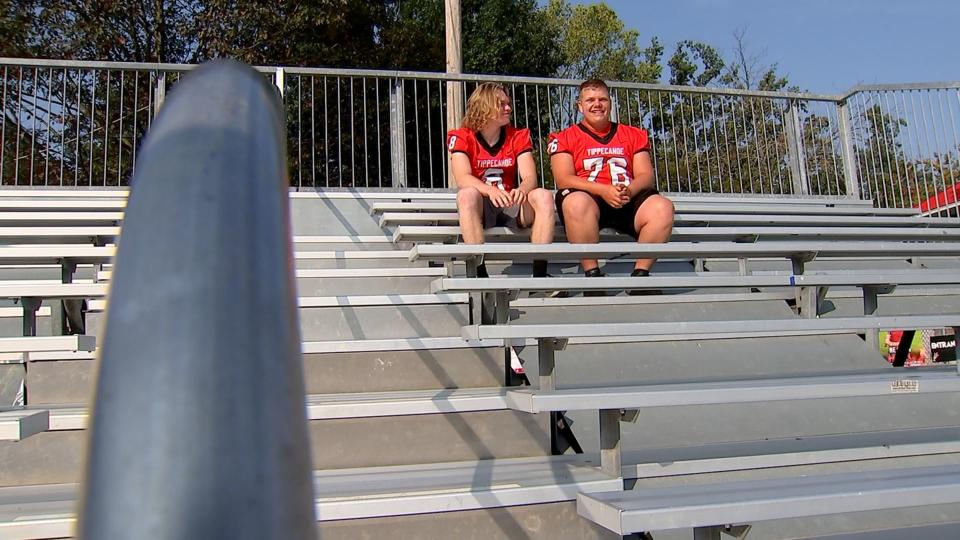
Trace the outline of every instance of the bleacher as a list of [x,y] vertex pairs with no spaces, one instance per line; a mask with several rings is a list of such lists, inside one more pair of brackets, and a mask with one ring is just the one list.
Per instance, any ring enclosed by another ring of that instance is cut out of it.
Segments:
[[[719,538],[722,533],[754,539],[877,536],[950,537],[960,532],[960,378],[956,366],[891,367],[877,337],[878,330],[960,327],[960,220],[921,217],[911,210],[875,208],[871,201],[837,198],[733,197],[676,194],[678,235],[669,245],[638,245],[611,234],[597,245],[556,244],[532,247],[515,231],[494,231],[482,247],[458,243],[452,192],[400,190],[290,192],[289,207],[317,527],[321,538],[620,538],[650,531],[655,539]],[[0,345],[0,539],[70,537],[77,517],[98,348],[111,302],[107,295],[127,191],[0,189],[0,298],[4,298]],[[83,336],[65,336],[64,300],[86,300]],[[575,262],[582,256],[598,256],[609,277],[584,279]],[[628,277],[636,255],[659,257],[651,277]],[[530,278],[530,260],[548,258],[551,278]],[[148,424],[156,410],[131,411],[132,420]],[[660,290],[656,296],[627,296],[623,290]],[[560,290],[571,296],[551,299],[534,293]],[[474,277],[482,259],[492,277]],[[187,260],[169,262],[169,269],[190,268]],[[608,296],[582,296],[584,290],[604,290]],[[522,362],[528,386],[513,371]],[[17,211],[25,221],[4,218]]]

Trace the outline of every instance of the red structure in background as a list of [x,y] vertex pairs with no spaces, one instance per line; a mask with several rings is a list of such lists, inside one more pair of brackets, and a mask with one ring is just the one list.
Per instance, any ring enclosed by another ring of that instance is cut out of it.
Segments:
[[956,183],[926,200],[921,202],[918,206],[921,212],[926,213],[940,209],[945,210],[957,207],[958,195],[960,192],[960,183]]

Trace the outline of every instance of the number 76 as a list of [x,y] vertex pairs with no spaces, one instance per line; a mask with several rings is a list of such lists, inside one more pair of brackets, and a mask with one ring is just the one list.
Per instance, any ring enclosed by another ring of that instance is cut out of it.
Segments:
[[626,170],[627,163],[626,159],[618,157],[612,157],[608,159],[600,157],[584,159],[583,163],[584,169],[591,170],[588,181],[595,182],[598,176],[604,167],[605,162],[609,169],[611,181],[612,185],[629,185],[630,179],[627,169]]

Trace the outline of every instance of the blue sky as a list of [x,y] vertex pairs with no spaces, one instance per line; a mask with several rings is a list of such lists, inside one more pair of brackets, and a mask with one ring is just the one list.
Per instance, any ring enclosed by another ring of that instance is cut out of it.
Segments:
[[[748,50],[760,58],[762,64],[778,63],[780,73],[788,75],[791,83],[811,92],[833,94],[844,91],[857,84],[960,81],[960,49],[956,38],[960,17],[960,0],[606,0],[606,4],[615,10],[628,27],[639,31],[641,44],[646,44],[655,34],[666,47],[665,57],[669,57],[678,41],[688,39],[704,41],[716,47],[726,58],[734,49],[733,31],[745,28]],[[600,3],[588,0],[571,0],[578,4]]]

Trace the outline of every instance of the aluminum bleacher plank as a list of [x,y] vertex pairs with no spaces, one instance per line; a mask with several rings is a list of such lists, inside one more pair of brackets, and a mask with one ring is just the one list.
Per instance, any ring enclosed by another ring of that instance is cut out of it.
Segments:
[[[557,456],[549,457],[504,459],[480,461],[313,471],[317,521],[327,521],[421,514],[569,501],[575,500],[578,493],[604,492],[622,488],[622,481],[603,474],[585,456]],[[0,539],[40,539],[70,537],[73,533],[79,484],[51,484],[34,486],[0,488]]]
[[788,215],[730,215],[720,213],[716,214],[676,214],[673,222],[678,225],[695,223],[712,224],[743,224],[747,225],[756,224],[807,226],[846,225],[863,227],[868,226],[889,226],[922,227],[936,226],[943,227],[960,227],[960,220],[952,218],[937,218],[913,216],[826,216],[816,215],[810,216]]
[[726,442],[692,447],[664,448],[639,451],[625,451],[623,455],[623,477],[628,478],[648,478],[778,467],[790,467],[815,464],[953,453],[960,453],[960,426],[906,429],[858,433],[848,433],[751,441]]
[[940,242],[927,243],[886,241],[874,242],[834,241],[772,241],[759,243],[715,242],[642,244],[632,242],[603,242],[595,244],[580,244],[558,243],[539,245],[523,243],[490,243],[474,245],[458,244],[421,244],[411,248],[409,257],[411,261],[424,259],[440,261],[484,256],[488,260],[532,260],[536,258],[575,257],[603,258],[618,255],[661,258],[676,257],[701,258],[730,257],[806,257],[811,259],[826,257],[845,257],[936,256],[960,256],[960,243]]
[[4,284],[0,285],[0,298],[21,298],[25,297],[48,298],[94,298],[107,296],[108,285],[100,283],[60,283],[32,284],[26,283],[24,284],[8,285]]
[[316,472],[317,515],[320,521],[442,512],[575,500],[577,493],[622,489],[622,481],[602,474],[587,457],[574,455],[534,458],[503,459],[473,462],[326,471]]
[[[500,410],[506,410],[505,388],[473,388],[469,389],[450,389],[330,394],[313,394],[306,397],[307,420],[317,420],[452,413]],[[50,407],[45,410],[38,409],[33,412],[49,412],[49,430],[75,430],[86,429],[89,418],[88,408],[77,406]]]
[[49,413],[45,410],[38,410],[17,409],[13,410],[0,410],[0,441],[18,441],[37,433],[45,431],[49,428]]
[[743,333],[762,332],[819,331],[846,331],[853,333],[870,329],[909,328],[938,328],[960,326],[960,313],[932,315],[907,315],[844,317],[821,319],[775,319],[657,322],[636,323],[562,324],[471,325],[463,327],[462,336],[466,339],[563,338],[584,337],[603,338],[614,341],[623,336],[635,336]]
[[0,338],[0,352],[4,353],[27,352],[70,351],[92,351],[95,347],[95,337],[84,335],[70,335],[68,336],[33,336]]
[[877,372],[852,375],[830,375],[687,383],[669,383],[653,385],[621,387],[565,389],[542,391],[528,388],[509,390],[506,399],[510,408],[531,413],[568,410],[596,410],[761,402],[792,400],[908,394],[953,392],[960,391],[960,377],[955,369],[926,368],[918,371],[907,371],[890,368]]
[[502,347],[503,340],[465,340],[459,336],[455,337],[438,337],[404,338],[373,340],[346,340],[303,342],[302,347],[303,354],[370,352],[420,350],[432,350],[449,349]]
[[730,482],[720,484],[681,486],[578,495],[578,514],[610,530],[622,535],[643,531],[716,526],[732,523],[749,523],[768,520],[952,503],[960,502],[960,465],[944,465],[878,471]]
[[100,200],[82,199],[60,199],[48,198],[46,199],[0,199],[0,212],[19,211],[31,211],[40,212],[55,211],[59,212],[68,211],[108,211],[125,210],[127,202],[126,198],[117,198]]
[[724,288],[816,286],[868,286],[960,284],[960,276],[955,273],[918,270],[913,272],[865,273],[816,274],[806,275],[780,274],[726,275],[711,272],[682,274],[659,274],[652,276],[634,277],[607,276],[602,279],[583,277],[537,278],[515,277],[473,278],[441,278],[430,284],[433,292],[456,291],[524,291],[563,290],[567,291],[586,290]]
[[353,394],[307,395],[307,420],[415,415],[498,410],[506,410],[505,388],[475,388],[473,389],[441,389],[417,391],[399,391]]
[[351,278],[374,277],[437,277],[447,275],[447,269],[438,267],[413,268],[405,267],[399,268],[367,268],[345,269],[296,269],[296,278]]
[[[730,202],[708,202],[688,200],[674,201],[675,211],[680,213],[776,214],[799,215],[858,215],[903,216],[919,215],[919,211],[914,208],[876,208],[865,205],[831,205],[824,203],[818,204],[814,201],[776,202],[766,202],[740,203],[732,197]],[[390,212],[457,212],[456,202],[452,200],[437,202],[377,202],[372,205],[370,211],[373,215]]]

